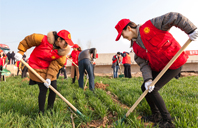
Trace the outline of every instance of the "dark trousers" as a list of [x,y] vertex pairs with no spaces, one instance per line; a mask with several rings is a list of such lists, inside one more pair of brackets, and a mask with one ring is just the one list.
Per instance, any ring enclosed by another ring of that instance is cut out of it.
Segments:
[[94,69],[95,71],[95,64],[93,64],[93,73],[95,79]]
[[59,71],[57,75],[57,80],[59,78],[59,74],[63,72],[64,74],[64,79],[68,78],[67,77],[66,72],[66,70],[63,66]]
[[[39,89],[40,90],[38,98],[39,107],[39,111],[43,112],[44,114],[44,109],[46,97],[46,95],[48,88],[43,84],[45,83],[38,83]],[[47,108],[49,109],[53,108],[54,100],[55,102],[56,93],[54,93],[50,88],[49,91],[48,100],[48,104]],[[51,81],[51,86],[53,86],[53,88],[57,89],[57,85],[56,83],[57,81],[55,80],[53,81]]]
[[20,70],[18,66],[17,70],[18,68],[17,73],[17,77],[19,74],[19,72]]
[[126,78],[131,78],[131,65],[129,64],[124,64],[124,74]]
[[80,77],[78,83],[79,81],[79,88],[80,86],[83,90],[84,89],[83,84],[84,82],[83,81],[85,69],[86,69],[87,72],[89,77],[89,89],[93,91],[94,89],[94,81],[93,70],[93,66],[90,60],[88,59],[84,59],[78,62],[79,66],[78,64],[79,68]]
[[15,64],[15,58],[10,59],[12,60],[11,64]]
[[[152,113],[152,114],[161,113],[161,117],[162,116],[164,120],[171,120],[171,118],[170,114],[167,109],[165,105],[164,101],[158,92],[161,88],[173,78],[177,75],[178,75],[179,72],[181,72],[181,67],[179,68],[174,70],[170,70],[170,69],[166,71],[162,77],[161,77],[155,85],[155,86],[154,90],[150,93],[148,93],[145,97],[151,109]],[[156,72],[154,70],[152,73],[153,77],[153,81],[155,79],[160,72]],[[143,92],[145,91],[145,87],[144,84],[146,83],[143,83],[141,87],[141,88]]]
[[28,68],[25,66],[22,71],[21,79],[22,78],[27,77]]
[[[5,78],[4,78],[5,77],[1,75],[1,71],[0,74],[0,82],[2,77],[3,77],[3,78],[3,82]],[[0,66],[0,71],[4,70],[3,69],[3,66]]]
[[10,60],[12,59],[8,58],[8,65],[11,64]]
[[74,67],[74,78],[72,78],[72,83],[75,83],[76,73],[76,69]]

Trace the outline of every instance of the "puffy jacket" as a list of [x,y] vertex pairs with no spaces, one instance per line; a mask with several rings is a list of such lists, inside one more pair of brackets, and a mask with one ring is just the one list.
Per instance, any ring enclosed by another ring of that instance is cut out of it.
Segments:
[[[25,37],[25,39],[21,41],[18,47],[19,51],[18,53],[22,54],[23,55],[27,50],[28,49],[34,46],[36,46],[32,53],[31,54],[29,60],[29,64],[41,77],[45,79],[48,78],[52,80],[50,81],[56,80],[57,77],[56,76],[60,68],[62,68],[64,65],[66,60],[66,56],[69,52],[70,51],[70,47],[68,47],[64,49],[59,49],[57,50],[52,47],[54,40],[52,32],[50,32],[46,35],[38,34],[33,34]],[[41,80],[30,71],[29,70],[29,75],[31,80],[39,82],[43,82]]]

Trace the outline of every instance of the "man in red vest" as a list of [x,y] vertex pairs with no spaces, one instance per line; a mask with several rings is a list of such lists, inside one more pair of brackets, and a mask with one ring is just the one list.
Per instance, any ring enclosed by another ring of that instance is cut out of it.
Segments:
[[118,70],[120,65],[121,59],[121,53],[120,52],[116,52],[118,53],[112,57],[112,62],[113,74],[113,78],[117,78],[118,76]]
[[123,58],[122,57],[122,62],[124,66],[124,72],[125,78],[131,78],[131,58],[128,52],[124,52],[121,54]]
[[178,58],[155,85],[148,88],[148,87],[160,72],[172,58],[180,49],[181,47],[179,44],[169,32],[170,29],[173,25],[179,28],[187,34],[188,34],[189,38],[193,41],[198,37],[198,32],[197,28],[191,21],[181,14],[179,13],[170,12],[166,14],[152,19],[147,21],[142,25],[137,25],[133,22],[128,19],[123,19],[119,21],[115,27],[118,32],[118,36],[117,36],[116,40],[117,42],[122,35],[127,40],[131,41],[131,45],[135,54],[135,62],[139,65],[143,76],[144,82],[141,87],[143,92],[148,89],[149,93],[145,97],[152,111],[152,115],[147,117],[142,117],[142,121],[151,121],[156,123],[162,128],[169,127],[173,128],[175,127],[171,120],[170,114],[168,111],[162,98],[158,92],[161,88],[173,78],[181,72],[182,65],[186,63],[188,56],[183,52]]

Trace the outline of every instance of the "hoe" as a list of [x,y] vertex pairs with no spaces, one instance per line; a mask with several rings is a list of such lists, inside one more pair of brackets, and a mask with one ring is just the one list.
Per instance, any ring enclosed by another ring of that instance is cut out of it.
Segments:
[[[85,116],[76,108],[66,99],[55,89],[50,85],[49,88],[53,91],[65,102],[67,102],[65,103],[69,105],[69,107],[70,107],[78,114],[79,114],[82,119],[84,120],[85,118]],[[32,68],[22,59],[20,61],[26,66],[27,66],[29,70],[35,74],[42,82],[46,83],[46,81]]]
[[[169,62],[158,75],[150,85],[151,86],[155,85],[157,82],[168,69],[179,56],[184,50],[191,42],[191,41],[189,38],[186,42],[181,48]],[[145,90],[142,94],[138,99],[128,111],[121,120],[121,125],[123,121],[129,116],[132,111],[133,113],[133,111],[136,107],[147,94],[148,92],[148,90]],[[117,124],[118,124],[117,120],[116,123]]]

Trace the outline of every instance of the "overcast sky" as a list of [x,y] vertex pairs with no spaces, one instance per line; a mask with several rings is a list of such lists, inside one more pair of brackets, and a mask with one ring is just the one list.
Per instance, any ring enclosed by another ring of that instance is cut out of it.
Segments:
[[[85,49],[91,44],[91,47],[96,47],[99,54],[100,53],[115,53],[118,51],[122,52],[125,51],[130,51],[130,45],[129,41],[121,38],[118,42],[114,41],[117,35],[117,31],[114,28],[118,21],[123,18],[127,18],[134,22],[138,24],[142,24],[146,21],[150,19],[164,14],[170,12],[180,12],[185,16],[197,26],[198,26],[198,0],[129,0],[62,0],[4,0],[0,0],[0,44],[6,44],[12,49],[10,50],[16,52],[19,42],[24,39],[25,36],[35,33],[47,34],[50,31],[58,31],[64,29],[68,30],[71,34],[72,39],[74,43],[80,43],[82,48]],[[179,42],[182,46],[189,37],[184,32],[177,28],[173,27],[170,31],[173,35]],[[189,50],[198,50],[198,41],[194,41],[186,48]],[[31,53],[32,49],[28,50],[27,54]]]

